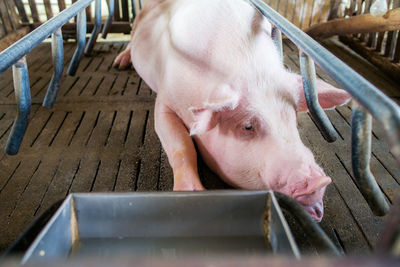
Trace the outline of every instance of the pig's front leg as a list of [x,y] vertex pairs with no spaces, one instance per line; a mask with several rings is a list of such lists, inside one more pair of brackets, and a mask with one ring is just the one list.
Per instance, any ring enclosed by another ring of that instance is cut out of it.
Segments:
[[205,189],[201,183],[198,173],[197,164],[197,154],[192,140],[188,131],[182,121],[173,110],[172,110],[160,100],[160,95],[157,96],[155,108],[155,129],[161,141],[163,147],[167,154],[170,165],[172,166],[174,178],[174,184],[173,191],[186,191],[203,190]]

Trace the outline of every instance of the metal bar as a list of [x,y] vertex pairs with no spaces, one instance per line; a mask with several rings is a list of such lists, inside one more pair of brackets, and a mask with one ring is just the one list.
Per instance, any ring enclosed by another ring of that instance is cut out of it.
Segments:
[[61,78],[63,72],[64,66],[64,57],[63,40],[61,28],[56,31],[56,32],[52,34],[52,55],[53,59],[54,73],[51,80],[45,97],[43,103],[43,107],[52,108],[56,99],[57,93],[60,86]]
[[328,75],[344,89],[349,92],[354,99],[370,112],[375,119],[379,122],[386,131],[391,151],[400,165],[400,109],[397,104],[357,73],[324,48],[309,36],[292,24],[275,11],[260,0],[250,0],[254,5],[263,15],[275,25],[296,45],[306,54],[312,58]]
[[114,0],[108,0],[107,2],[109,15],[108,16],[108,17],[103,28],[102,34],[102,38],[106,38],[111,26],[112,21],[114,14],[115,6],[115,4]]
[[13,65],[13,75],[15,96],[17,103],[17,115],[6,144],[5,151],[8,155],[13,155],[17,154],[19,149],[27,127],[28,123],[28,118],[30,113],[31,107],[31,100],[29,82],[29,76],[26,59],[25,57],[22,57],[17,63]]
[[132,17],[130,22],[133,22],[136,16],[136,13],[135,0],[131,0],[131,7]]
[[370,169],[371,141],[371,136],[372,120],[371,115],[366,112],[368,111],[356,103],[353,102],[352,115],[352,132],[351,145],[352,143],[351,153],[352,165],[355,181],[358,187],[374,214],[378,216],[384,216],[389,210],[389,206]]
[[275,191],[273,193],[278,201],[280,207],[285,210],[289,212],[296,220],[302,228],[306,234],[310,241],[315,247],[328,252],[334,255],[338,256],[342,255],[326,234],[297,201],[286,195]]
[[97,39],[97,37],[101,29],[101,0],[95,0],[95,21],[94,28],[87,44],[84,53],[87,57],[88,56],[91,54]]
[[329,119],[321,107],[318,101],[318,92],[316,86],[316,77],[315,66],[313,60],[307,55],[300,51],[299,54],[300,62],[300,66],[306,102],[309,109],[310,114],[317,126],[325,140],[329,142],[333,142],[337,140],[338,135],[336,131],[331,123]]
[[28,53],[45,39],[52,33],[54,32],[64,24],[66,23],[79,12],[90,4],[93,0],[80,0],[61,12],[56,16],[46,22],[30,33],[25,36],[3,51],[0,55],[0,74],[2,73],[14,64],[21,58]]
[[77,23],[77,47],[72,58],[69,66],[67,72],[67,74],[71,76],[75,75],[77,69],[81,60],[85,46],[85,41],[87,29],[86,28],[86,13],[85,9],[82,9],[80,13],[78,14]]
[[273,40],[278,50],[280,57],[280,58],[283,62],[283,52],[282,39],[282,35],[280,29],[275,26],[273,26],[271,32],[271,37]]
[[142,4],[142,0],[139,0],[139,10],[141,10],[143,5]]

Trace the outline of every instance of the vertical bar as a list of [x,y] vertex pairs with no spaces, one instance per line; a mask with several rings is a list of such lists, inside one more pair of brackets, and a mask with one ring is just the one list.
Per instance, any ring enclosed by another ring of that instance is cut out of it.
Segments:
[[35,0],[29,0],[29,5],[30,7],[33,20],[34,23],[40,23],[39,15],[37,9]]
[[93,18],[92,17],[91,5],[90,5],[86,7],[86,14],[87,22],[92,22]]
[[384,216],[389,210],[389,206],[373,175],[370,170],[371,140],[372,117],[365,108],[362,107],[353,100],[353,105],[351,118],[352,124],[351,152],[352,166],[355,180],[361,192],[374,214],[378,216]]
[[64,67],[64,60],[63,41],[61,28],[56,31],[56,32],[52,34],[52,53],[54,69],[54,73],[51,80],[45,97],[43,103],[43,107],[52,108],[56,99],[57,93],[59,88]]
[[52,18],[53,16],[53,14],[51,6],[50,0],[43,0],[45,6],[45,10],[46,14],[48,20]]
[[76,71],[78,67],[84,51],[86,34],[87,31],[86,26],[86,12],[85,10],[81,10],[77,17],[77,47],[75,51],[67,71],[67,74],[71,76],[75,75]]
[[115,8],[114,17],[114,21],[119,21],[121,20],[120,15],[120,9],[119,0],[114,0],[115,2]]
[[[366,14],[371,13],[369,12],[372,1],[373,0],[365,0],[365,7],[364,14]],[[366,43],[368,40],[369,34],[367,33],[363,33],[365,34],[361,34],[360,39],[361,41]]]
[[135,18],[137,13],[136,11],[135,0],[131,0],[131,5],[132,17],[131,22],[133,22]]
[[[3,0],[4,3],[6,7],[6,13],[5,15],[9,17],[12,27],[13,30],[17,30],[19,28],[20,24],[20,17],[16,11],[15,7],[15,3],[11,0]],[[4,20],[4,17],[3,18]]]
[[143,6],[142,4],[142,0],[139,0],[139,10],[141,10]]
[[106,38],[110,28],[114,14],[114,0],[109,0],[107,1],[108,7],[108,12],[109,12],[107,20],[103,28],[102,34],[102,38]]
[[278,52],[280,56],[281,61],[283,61],[283,54],[282,39],[282,35],[280,30],[275,26],[273,26],[271,32],[271,37],[273,40],[278,50]]
[[329,119],[321,107],[318,101],[318,93],[315,85],[316,83],[316,76],[314,63],[312,59],[301,51],[299,53],[300,61],[300,65],[302,76],[303,84],[307,105],[309,109],[310,114],[317,126],[325,140],[329,142],[333,142],[337,139],[338,135],[336,131],[331,123]]
[[129,21],[129,15],[128,0],[124,0],[121,2],[122,16],[122,20],[125,21]]
[[28,118],[30,113],[31,107],[31,100],[29,82],[29,75],[25,55],[17,63],[13,65],[13,75],[15,95],[16,100],[17,104],[17,115],[6,144],[5,151],[8,155],[13,155],[17,154],[19,149],[27,127],[28,123]]
[[385,34],[385,32],[379,32],[378,34],[377,43],[375,48],[375,52],[376,51],[380,53],[381,53],[382,49],[382,45]]
[[66,8],[65,1],[66,0],[58,0],[59,12],[60,10],[60,12]]
[[6,3],[2,1],[0,1],[0,18],[4,28],[7,34],[9,34],[13,32],[14,30],[14,28],[11,20],[8,14]]
[[341,0],[330,0],[330,7],[328,16],[327,21],[332,20],[336,18],[338,18],[338,13],[339,7],[341,3]]
[[97,39],[97,37],[101,29],[101,0],[95,0],[95,21],[94,28],[87,44],[84,53],[87,57],[88,56],[91,54]]
[[18,11],[20,18],[21,16],[21,21],[24,23],[29,23],[29,20],[26,14],[25,8],[23,2],[22,4],[22,0],[14,0],[15,5]]
[[391,32],[387,32],[387,37],[385,46],[384,57],[388,57],[389,58],[391,57],[391,53],[393,45],[393,43],[395,35],[395,31],[389,31]]
[[399,31],[397,38],[396,47],[394,52],[393,61],[395,63],[399,63],[400,61],[400,33]]

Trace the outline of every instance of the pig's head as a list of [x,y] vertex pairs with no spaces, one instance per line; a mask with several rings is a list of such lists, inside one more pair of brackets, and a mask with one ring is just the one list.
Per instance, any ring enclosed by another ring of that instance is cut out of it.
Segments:
[[[304,95],[301,77],[297,75],[286,73],[285,82],[264,90],[251,91],[246,89],[242,94],[227,85],[218,88],[203,106],[191,109],[194,121],[190,127],[191,134],[195,137],[196,142],[206,163],[226,181],[236,187],[247,189],[272,189],[291,196],[304,206],[309,213],[316,221],[321,221],[323,214],[323,207],[322,200],[326,187],[332,181],[317,164],[311,152],[301,141],[297,127],[297,112],[306,111],[307,107]],[[350,97],[346,92],[321,81],[317,81],[320,105],[325,109],[329,109],[347,102]]]

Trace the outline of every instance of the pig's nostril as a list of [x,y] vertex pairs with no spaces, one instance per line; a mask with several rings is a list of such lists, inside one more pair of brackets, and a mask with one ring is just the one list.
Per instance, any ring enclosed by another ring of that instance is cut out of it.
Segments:
[[319,222],[322,220],[323,214],[323,208],[322,203],[314,203],[313,205],[305,206],[304,207],[306,211],[310,214],[315,221]]
[[315,206],[314,210],[316,217],[316,218],[320,220],[322,217],[322,213],[320,209],[316,207]]

